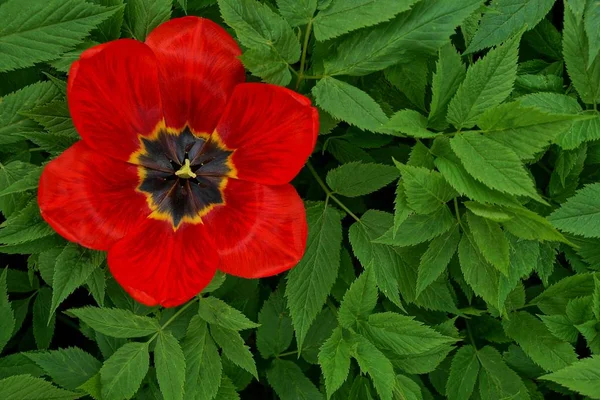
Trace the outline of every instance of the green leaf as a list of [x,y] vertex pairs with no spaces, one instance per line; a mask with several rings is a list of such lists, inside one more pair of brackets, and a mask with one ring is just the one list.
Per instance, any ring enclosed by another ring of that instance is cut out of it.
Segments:
[[500,207],[492,205],[488,205],[476,202],[471,201],[467,201],[462,203],[474,214],[487,219],[497,222],[504,222],[508,221],[513,218],[507,213],[503,211]]
[[251,321],[241,312],[218,298],[210,296],[210,297],[202,298],[199,303],[198,315],[208,323],[218,325],[228,329],[241,330],[249,329],[258,327],[258,324]]
[[469,45],[465,53],[473,53],[479,50],[497,45],[515,35],[525,26],[527,30],[532,29],[542,20],[552,7],[555,1],[553,0],[532,0],[524,2],[516,2],[513,0],[496,0],[491,6],[482,18],[479,29]]
[[155,319],[137,315],[128,310],[113,308],[100,308],[87,306],[82,308],[70,309],[67,311],[87,324],[93,329],[101,333],[112,337],[121,338],[131,338],[148,336],[160,330],[160,327]]
[[149,365],[149,360],[148,343],[130,342],[119,348],[109,359],[105,361],[100,371],[102,389],[101,387],[102,397],[108,399],[127,399],[132,397],[138,390],[142,382],[148,371]]
[[419,384],[410,378],[403,375],[397,375],[396,378],[393,395],[394,399],[407,400],[422,400],[423,398],[422,389]]
[[104,254],[93,250],[86,249],[76,244],[70,243],[64,249],[58,257],[54,269],[53,280],[52,305],[50,311],[51,315],[55,312],[58,306],[77,288],[86,282],[89,277],[102,263],[104,259]]
[[156,369],[156,373],[161,392],[165,400],[175,400],[184,398],[185,363],[184,355],[181,346],[175,337],[170,332],[160,332],[158,336],[154,353],[154,362]]
[[559,384],[584,395],[597,399],[600,392],[600,356],[595,356],[585,358],[578,361],[565,368],[547,375],[540,377],[540,379],[548,380]]
[[356,197],[365,195],[376,191],[397,179],[399,174],[397,168],[386,165],[371,163],[365,164],[358,162],[348,163],[330,171],[327,175],[326,182],[333,192],[348,197]]
[[277,0],[278,7],[281,14],[292,27],[299,26],[307,24],[312,18],[317,8],[318,0]]
[[509,148],[482,135],[475,132],[467,132],[456,136],[450,140],[450,145],[470,175],[479,181],[492,188],[508,194],[526,196],[538,201],[543,202],[536,190],[532,179],[523,166],[518,156]]
[[210,325],[210,331],[212,336],[218,346],[222,348],[223,354],[235,364],[249,372],[258,379],[258,374],[256,368],[255,362],[249,348],[245,344],[244,340],[237,331],[224,328],[218,325]]
[[36,344],[38,349],[47,349],[50,345],[54,335],[56,315],[51,315],[52,289],[45,286],[40,288],[33,305],[33,331]]
[[232,400],[240,400],[240,396],[237,392],[234,383],[226,375],[222,375],[221,379],[221,383],[215,399]]
[[449,103],[447,120],[458,129],[473,127],[482,113],[487,109],[498,105],[510,95],[516,77],[518,52],[519,43],[521,36],[517,35],[489,52],[468,69],[464,80],[459,87],[455,95]]
[[0,191],[0,197],[5,196],[11,194],[20,193],[32,190],[36,190],[38,186],[39,179],[43,169],[43,167],[38,167],[30,170],[25,176],[9,185],[9,186]]
[[421,110],[425,111],[425,96],[428,83],[429,73],[428,60],[423,57],[416,57],[410,62],[397,64],[386,69],[384,72],[386,79],[409,99],[411,103]]
[[471,232],[465,232],[460,242],[458,252],[461,269],[465,280],[477,295],[481,297],[489,304],[494,305],[498,305],[498,294],[500,274],[497,269],[492,266],[479,251]]
[[314,19],[313,23],[315,36],[318,41],[324,41],[344,34],[354,30],[388,21],[401,12],[408,10],[417,0],[385,0],[381,1],[369,0],[333,0],[330,6],[320,12]]
[[[36,123],[23,115],[22,113],[28,111],[52,101],[60,96],[59,90],[50,82],[39,82],[23,88],[2,98],[2,102],[0,102],[0,144],[7,144],[22,140],[16,133],[34,130],[39,126]],[[19,3],[13,0],[12,3]],[[1,187],[5,187],[3,183]]]
[[589,59],[589,51],[588,40],[586,36],[583,22],[575,16],[569,7],[565,7],[564,14],[563,45],[563,54],[567,70],[573,84],[583,102],[589,104],[600,102],[600,58]]
[[576,343],[579,333],[577,329],[570,320],[566,316],[562,315],[538,315],[548,330],[556,337],[570,343]]
[[294,400],[298,399],[313,400],[322,400],[323,396],[314,385],[304,374],[297,364],[292,361],[277,359],[273,363],[272,367],[267,372],[267,377],[268,381],[281,400]]
[[32,200],[25,207],[11,215],[7,220],[0,224],[0,243],[7,244],[20,244],[33,241],[37,239],[49,236],[53,234],[53,229],[41,218],[39,207],[36,200]]
[[596,319],[596,320],[600,321],[600,278],[596,275],[595,274],[593,278],[594,280],[594,289],[592,297],[592,307],[593,313]]
[[417,297],[439,277],[443,273],[456,251],[461,237],[457,224],[454,228],[432,240],[424,254],[421,257],[418,269],[418,274],[416,286],[416,295]]
[[452,359],[450,370],[446,386],[446,395],[449,400],[461,400],[470,398],[474,390],[480,368],[479,361],[477,357],[477,351],[471,344],[460,348],[455,354]]
[[31,375],[16,375],[0,380],[0,398],[7,400],[68,400],[80,398],[80,394],[58,388],[52,385],[43,379],[30,376]]
[[337,327],[323,345],[319,353],[319,363],[322,369],[328,398],[337,390],[338,390],[347,379],[350,368],[350,344],[345,338],[342,328]]
[[413,317],[391,312],[371,314],[366,322],[361,323],[360,327],[363,335],[383,352],[391,356],[401,356],[422,354],[439,346],[455,342],[455,339],[444,336],[435,330],[417,321]]
[[59,135],[79,139],[79,136],[74,127],[69,111],[67,102],[64,100],[56,100],[49,103],[38,106],[28,111],[22,112],[22,114],[42,125],[48,132]]
[[300,44],[290,25],[280,16],[274,12],[266,5],[253,0],[219,0],[218,2],[221,14],[226,23],[234,29],[241,44],[251,49],[270,49],[286,62],[290,64],[297,62],[300,58]]
[[33,0],[28,2],[25,13],[22,4],[19,0],[10,0],[0,6],[0,68],[0,72],[31,66],[39,62],[52,60],[81,42],[95,26],[115,13],[119,7],[103,7],[88,3],[82,0]]
[[556,227],[566,232],[577,234],[589,238],[600,238],[600,184],[597,183],[588,185],[581,189],[572,197],[558,209],[549,216],[549,221]]
[[387,117],[375,100],[365,92],[358,88],[340,80],[330,77],[322,78],[312,90],[317,105],[322,109],[328,112],[334,117],[347,122],[362,129],[378,132],[387,121]]
[[600,51],[600,33],[597,28],[600,26],[600,6],[592,0],[587,1],[587,6],[584,13],[584,26],[588,41],[589,55],[589,60],[594,60]]
[[269,357],[278,355],[287,349],[291,344],[293,337],[293,332],[292,321],[286,306],[286,301],[281,288],[271,293],[268,299],[263,305],[258,316],[258,322],[260,325],[256,332],[256,342],[258,350],[263,358],[268,359]]
[[[48,62],[53,67],[58,71],[66,73],[70,72],[71,65],[80,58],[81,54],[86,50],[94,46],[99,45],[99,43],[91,40],[85,40],[80,44],[75,47],[75,48],[64,53],[58,59]],[[118,13],[122,13],[122,11],[118,10],[113,17]]]
[[261,47],[254,49],[250,49],[244,52],[240,59],[241,59],[245,67],[251,71],[253,75],[262,78],[265,82],[277,85],[284,86],[288,85],[291,82],[292,78],[288,63],[279,56],[272,48]]
[[446,180],[459,194],[467,196],[472,199],[483,203],[500,204],[518,204],[515,198],[510,195],[501,192],[490,188],[474,178],[467,171],[460,160],[451,148],[449,138],[436,138],[431,149],[432,153],[436,155],[435,165]]
[[505,230],[521,238],[529,240],[554,241],[569,243],[550,223],[547,219],[523,207],[503,207],[502,210],[512,218],[502,223]]
[[477,356],[481,365],[479,377],[479,390],[481,399],[505,399],[526,400],[530,399],[527,389],[519,376],[511,369],[506,364],[497,350],[488,345],[478,351]]
[[128,0],[125,10],[124,18],[125,30],[134,38],[140,41],[144,41],[150,32],[162,23],[168,21],[171,17],[172,0]]
[[519,312],[511,314],[508,318],[503,320],[503,326],[506,333],[509,337],[515,340],[532,360],[543,368],[548,371],[555,371],[565,367],[571,364],[577,360],[577,356],[572,346],[551,334],[543,323],[532,315],[525,312]]
[[401,225],[414,211],[408,206],[404,185],[404,181],[400,180],[397,185],[395,201],[394,202],[394,218],[392,236],[395,238]]
[[444,179],[440,173],[421,167],[414,167],[395,162],[401,173],[407,201],[409,207],[419,214],[430,214],[435,212],[444,207],[445,203],[451,200],[458,195],[455,191]]
[[401,308],[398,283],[399,277],[398,265],[403,263],[398,253],[392,247],[371,242],[375,239],[381,236],[392,224],[392,215],[372,210],[369,210],[361,217],[360,222],[356,222],[350,227],[349,234],[349,239],[355,255],[363,266],[372,266],[376,282],[382,294],[392,301],[395,305]]
[[439,49],[438,56],[438,60],[436,64],[436,71],[433,75],[432,88],[432,97],[430,107],[430,112],[428,118],[428,125],[438,129],[443,129],[447,127],[447,123],[445,119],[449,103],[464,79],[466,74],[466,68],[462,62],[460,54],[456,50],[451,44],[447,44]]
[[297,266],[290,271],[287,276],[286,297],[295,331],[298,348],[302,348],[303,341],[309,328],[325,302],[336,279],[340,263],[340,256],[342,237],[341,215],[334,209],[320,204],[307,208],[307,221],[309,230],[305,255]]
[[581,117],[563,112],[559,114],[551,114],[533,107],[524,106],[518,101],[497,106],[488,110],[478,119],[478,125],[487,137],[511,149],[522,159],[532,159],[558,137],[571,129],[574,120]]
[[415,4],[411,10],[402,13],[390,21],[378,25],[372,28],[360,30],[348,36],[340,42],[334,54],[330,57],[325,59],[325,73],[331,75],[364,75],[381,70],[403,61],[408,62],[412,61],[413,53],[425,54],[435,54],[440,47],[445,44],[456,27],[481,4],[481,0],[460,0],[448,2],[441,4],[436,0],[424,0]]
[[102,364],[97,359],[86,352],[76,347],[71,347],[47,352],[27,353],[26,356],[40,366],[47,375],[51,377],[53,381],[69,390],[75,390],[99,372]]
[[222,362],[217,348],[209,334],[206,323],[196,314],[191,320],[184,340],[182,344],[186,365],[184,391],[186,398],[190,398],[208,400],[213,399],[217,394],[222,377]]
[[92,38],[102,43],[114,40],[119,39],[121,35],[121,28],[123,24],[124,14],[125,9],[124,0],[92,0],[93,3],[105,6],[119,6],[119,9],[110,17],[99,25],[96,30],[92,32]]
[[341,326],[345,328],[350,328],[356,325],[361,321],[365,321],[374,308],[377,302],[378,294],[374,275],[371,265],[365,267],[365,271],[358,277],[345,294],[340,306],[338,313],[338,320]]
[[355,334],[352,338],[353,344],[351,351],[352,357],[356,359],[362,372],[368,374],[371,378],[378,394],[382,400],[392,400],[393,392],[395,381],[395,376],[393,367],[391,363],[379,349],[363,336]]
[[0,275],[0,320],[4,322],[0,326],[0,352],[1,352],[12,336],[15,326],[15,322],[14,313],[9,302],[6,283],[8,268],[5,268]]
[[411,246],[428,241],[446,232],[452,228],[456,221],[446,205],[431,214],[426,215],[418,214],[411,214],[397,229],[398,232],[394,238],[392,234],[392,229],[388,230],[384,235],[374,240],[374,242],[388,245],[404,247]]
[[[333,331],[338,325],[336,316],[331,308],[324,308],[318,315],[307,334],[301,350],[302,358],[310,364],[318,364],[318,355],[321,348],[325,342],[331,335]],[[354,280],[354,271],[352,271],[352,280]]]
[[496,222],[480,217],[472,213],[467,213],[467,218],[473,238],[479,250],[486,260],[496,268],[503,274],[508,276],[509,272],[509,244],[507,239],[499,224]]
[[532,300],[530,304],[536,305],[545,315],[564,314],[566,311],[567,303],[572,299],[579,297],[588,296],[592,294],[594,289],[594,282],[592,274],[586,273],[584,274],[578,274],[564,278],[549,287],[543,292]]
[[427,119],[420,113],[416,111],[408,109],[397,111],[383,127],[383,131],[388,132],[396,136],[402,136],[397,133],[404,134],[412,137],[419,138],[431,138],[439,135],[426,129],[427,128]]

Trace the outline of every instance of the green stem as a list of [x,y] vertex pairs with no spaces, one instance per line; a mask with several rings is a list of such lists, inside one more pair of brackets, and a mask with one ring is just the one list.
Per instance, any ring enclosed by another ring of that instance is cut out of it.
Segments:
[[184,312],[200,298],[197,295],[195,298],[191,300],[182,307],[174,314],[160,327],[160,331],[155,333],[148,341],[147,343],[151,343],[158,335],[158,334],[171,324],[172,322]]
[[456,197],[453,200],[454,204],[454,208],[458,224],[462,226],[461,222],[461,218],[459,208],[458,201]]
[[296,351],[291,351],[279,354],[276,358],[283,357],[296,354],[298,353],[298,350],[294,350]]
[[477,349],[477,348],[475,344],[474,336],[473,335],[470,326],[468,322],[466,322],[466,326],[468,337],[471,343],[475,349],[476,351]]
[[312,29],[312,18],[308,23],[306,28],[301,58],[300,64],[300,68],[296,84],[296,90],[298,90],[300,84],[304,78],[304,74],[308,47],[310,36]]
[[327,186],[323,180],[320,177],[310,162],[309,160],[306,165],[308,169],[326,194],[327,197],[332,199],[333,201],[337,203],[339,207],[343,210],[350,216],[358,222],[360,222],[360,218],[358,217],[341,202],[333,193]]

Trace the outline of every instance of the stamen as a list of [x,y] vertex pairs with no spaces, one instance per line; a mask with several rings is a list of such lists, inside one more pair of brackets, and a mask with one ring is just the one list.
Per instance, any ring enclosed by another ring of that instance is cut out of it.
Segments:
[[189,159],[186,158],[183,166],[177,171],[175,173],[178,177],[186,179],[195,178],[196,178],[197,175],[192,171]]

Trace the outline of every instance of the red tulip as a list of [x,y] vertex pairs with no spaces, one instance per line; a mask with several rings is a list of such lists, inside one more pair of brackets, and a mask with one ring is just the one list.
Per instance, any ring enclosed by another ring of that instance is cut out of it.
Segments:
[[41,177],[38,198],[43,218],[61,235],[88,248],[108,251],[108,265],[114,277],[136,300],[148,305],[178,306],[199,293],[210,281],[217,269],[236,276],[255,278],[277,274],[296,265],[304,253],[308,233],[303,202],[289,182],[297,175],[315,146],[318,129],[318,114],[307,98],[285,88],[267,84],[245,83],[245,71],[238,58],[242,52],[230,35],[215,23],[195,16],[168,21],[151,32],[145,43],[125,38],[90,48],[71,67],[68,84],[68,102],[74,124],[82,139],[47,165]]

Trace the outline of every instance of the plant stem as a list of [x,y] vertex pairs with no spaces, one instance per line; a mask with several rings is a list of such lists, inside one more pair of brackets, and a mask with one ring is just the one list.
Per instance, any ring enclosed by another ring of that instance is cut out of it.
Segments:
[[298,350],[294,350],[296,351],[291,351],[279,354],[277,357],[280,358],[278,357],[283,357],[296,354],[298,353]]
[[191,300],[182,307],[174,314],[160,327],[160,331],[155,333],[147,342],[147,343],[151,343],[158,335],[161,332],[167,327],[178,317],[184,312],[199,299],[199,296],[196,296],[195,298]]
[[308,169],[326,194],[327,198],[331,198],[335,202],[337,203],[339,207],[343,210],[350,216],[358,222],[360,222],[360,218],[358,217],[341,202],[326,185],[317,173],[312,165],[309,160],[306,165]]
[[300,84],[304,78],[304,74],[308,47],[310,36],[312,29],[312,19],[310,19],[308,23],[306,28],[303,46],[300,64],[300,68],[296,84],[296,90],[298,90]]
[[459,208],[458,201],[456,197],[453,200],[454,204],[454,208],[458,224],[462,226],[461,222],[461,218]]

